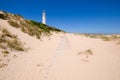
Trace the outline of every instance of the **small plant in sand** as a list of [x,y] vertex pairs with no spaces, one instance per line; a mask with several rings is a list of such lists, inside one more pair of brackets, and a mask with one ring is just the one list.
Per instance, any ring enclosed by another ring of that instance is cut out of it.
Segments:
[[27,28],[23,27],[21,29],[22,32],[27,33]]
[[85,52],[79,52],[78,55],[83,54],[89,55],[93,55],[93,53],[92,49],[88,49],[88,50],[83,51]]
[[9,54],[9,51],[5,50],[1,52],[6,55]]
[[9,66],[7,64],[0,62],[0,68],[5,68],[3,67]]
[[12,56],[15,58],[17,58],[17,55],[15,54]]
[[89,56],[93,55],[93,53],[92,49],[88,49],[88,50],[83,51],[85,52],[80,52],[76,55],[83,55],[84,56],[83,61],[88,62],[89,60]]
[[87,55],[93,55],[93,53],[91,49],[89,49],[85,51]]

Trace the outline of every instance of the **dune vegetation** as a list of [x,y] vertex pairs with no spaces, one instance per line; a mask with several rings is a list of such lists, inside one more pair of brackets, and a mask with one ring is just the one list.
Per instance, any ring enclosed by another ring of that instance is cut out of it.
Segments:
[[104,41],[111,41],[120,40],[120,35],[118,34],[112,34],[108,35],[102,34],[83,34],[87,37],[94,38],[102,39]]
[[24,51],[24,47],[22,42],[18,40],[20,39],[17,38],[17,35],[14,35],[7,30],[8,29],[2,28],[0,30],[0,49],[4,49],[3,50],[2,52],[6,54],[10,53],[9,52],[5,50],[8,50],[13,51],[11,50],[20,51]]
[[12,26],[16,28],[20,28],[22,32],[23,31],[25,33],[26,33],[31,36],[34,36],[38,39],[40,39],[40,36],[43,35],[50,35],[52,31],[53,32],[65,32],[61,30],[54,27],[43,24],[41,22],[37,22],[32,20],[27,20],[22,17],[22,16],[14,14],[11,14],[4,11],[3,10],[1,14],[0,12],[0,18],[4,20],[8,20],[8,23]]

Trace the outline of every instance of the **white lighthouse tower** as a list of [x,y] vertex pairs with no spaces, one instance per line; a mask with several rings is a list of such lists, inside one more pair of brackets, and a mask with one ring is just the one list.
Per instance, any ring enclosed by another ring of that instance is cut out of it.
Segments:
[[46,24],[46,15],[45,10],[43,10],[42,17],[42,23],[45,24]]

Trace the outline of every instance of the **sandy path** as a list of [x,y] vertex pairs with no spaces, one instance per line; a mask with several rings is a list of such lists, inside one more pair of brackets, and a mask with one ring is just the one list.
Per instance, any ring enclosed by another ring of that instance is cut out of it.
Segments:
[[[16,58],[12,60],[6,68],[0,69],[0,80],[120,80],[120,46],[115,44],[114,42],[105,42],[98,39],[86,38],[88,37],[81,36],[77,36],[69,34],[55,34],[57,35],[52,35],[51,40],[44,39],[43,42],[38,41],[40,40],[35,40],[33,46],[32,44],[31,50],[27,53],[20,55]],[[83,60],[85,55],[78,55],[78,52],[83,52],[88,49],[93,49],[93,55],[91,56],[89,56],[89,62],[84,62]]]
[[58,45],[56,49],[54,54],[47,64],[47,66],[45,68],[44,72],[44,76],[42,76],[46,79],[44,80],[56,80],[52,78],[56,77],[55,76],[55,73],[53,73],[54,67],[53,67],[55,64],[57,60],[66,50],[70,49],[70,44],[67,38],[66,34],[63,36],[62,37],[59,44]]
[[[65,35],[61,40],[57,48],[55,53],[48,64],[50,64],[46,67],[44,77],[45,80],[119,80],[120,78],[120,72],[119,68],[120,66],[120,62],[119,55],[120,57],[119,51],[120,53],[120,47],[111,42],[104,42],[100,40],[77,36],[71,35],[67,34],[69,35]],[[88,49],[93,49],[93,53],[94,55],[89,56],[88,62],[82,60],[86,59],[85,58],[85,55],[78,55],[76,54],[80,51],[84,51],[83,52]]]

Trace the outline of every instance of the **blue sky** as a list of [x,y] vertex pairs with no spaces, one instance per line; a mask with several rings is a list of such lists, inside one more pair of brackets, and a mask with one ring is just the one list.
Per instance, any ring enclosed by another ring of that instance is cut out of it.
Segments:
[[11,13],[18,14],[22,15],[24,18],[34,20],[40,22],[41,22],[41,20],[42,10],[46,10],[47,20],[47,24],[64,30],[68,32],[72,32],[87,33],[120,33],[120,0],[1,0],[0,3],[0,10],[3,10]]

